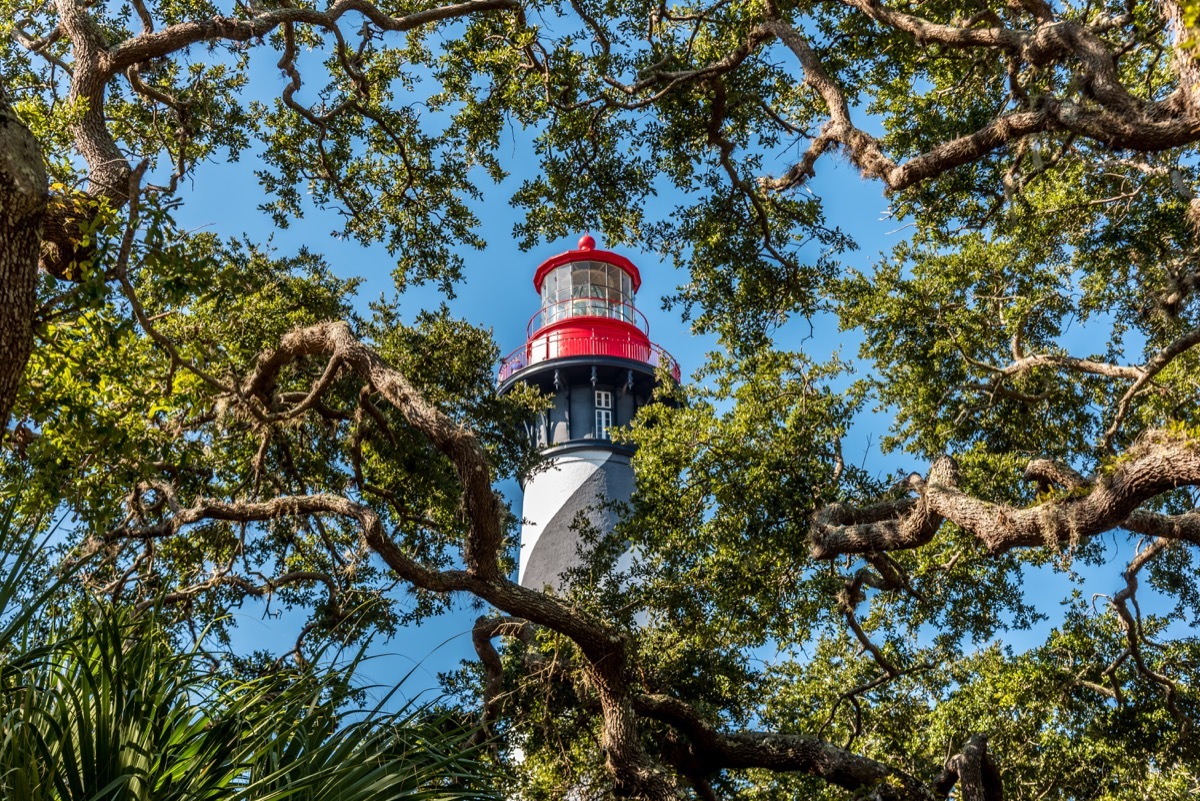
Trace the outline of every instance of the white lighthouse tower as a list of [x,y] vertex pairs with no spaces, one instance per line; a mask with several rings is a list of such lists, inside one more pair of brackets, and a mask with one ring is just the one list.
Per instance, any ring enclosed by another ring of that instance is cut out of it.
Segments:
[[518,582],[529,588],[561,587],[561,573],[580,563],[573,522],[582,511],[593,526],[605,530],[613,527],[612,513],[600,507],[602,502],[628,500],[633,492],[632,448],[611,441],[610,429],[630,423],[638,408],[648,402],[661,364],[677,382],[680,368],[671,356],[650,341],[647,321],[633,303],[641,282],[639,271],[628,259],[613,252],[596,249],[593,237],[584,235],[577,248],[548,259],[535,270],[534,286],[542,301],[528,326],[526,343],[501,362],[498,391],[504,392],[519,383],[533,385],[553,398],[552,407],[535,422],[534,436],[551,464],[525,482]]

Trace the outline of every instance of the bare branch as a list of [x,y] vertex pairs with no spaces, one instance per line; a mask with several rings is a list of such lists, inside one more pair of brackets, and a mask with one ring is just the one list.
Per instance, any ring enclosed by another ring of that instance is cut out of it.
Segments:
[[224,382],[181,354],[175,344],[170,338],[161,333],[149,318],[136,295],[136,291],[126,275],[122,274],[118,276],[118,281],[135,317],[145,333],[167,353],[173,366],[182,367],[221,392],[227,394],[234,394],[236,388]]
[[855,610],[858,604],[864,600],[862,589],[864,582],[881,589],[894,590],[901,588],[899,582],[895,581],[882,580],[864,567],[859,569],[853,577],[848,578],[838,597],[838,602],[842,609],[847,624],[863,648],[884,671],[887,677],[897,677],[901,672],[883,653],[881,649],[871,641],[859,622]]
[[69,76],[73,75],[73,71],[70,65],[57,55],[52,52],[48,52],[51,45],[60,40],[64,34],[61,26],[55,26],[47,35],[35,40],[18,25],[13,26],[12,37],[18,44],[62,70]]
[[814,163],[831,145],[838,144],[846,148],[851,159],[865,175],[883,177],[896,168],[895,163],[883,154],[876,140],[853,124],[846,95],[828,73],[806,40],[795,27],[777,19],[768,23],[769,29],[789,48],[799,61],[804,71],[804,82],[818,92],[828,107],[830,119],[799,162],[780,179],[763,181],[765,187],[776,190],[785,190],[798,185],[814,175]]
[[203,581],[195,583],[163,595],[142,600],[134,607],[138,611],[161,605],[172,605],[182,603],[223,585],[229,585],[250,596],[261,597],[269,595],[280,588],[294,584],[309,583],[321,583],[326,586],[331,605],[335,610],[339,608],[339,591],[332,577],[326,573],[315,571],[294,571],[257,583],[244,576],[237,575],[222,569]]
[[1138,379],[1144,374],[1143,368],[1119,365],[1057,354],[1036,354],[1018,359],[1002,368],[972,359],[964,356],[965,360],[974,366],[988,371],[994,374],[996,379],[1004,379],[1016,377],[1039,367],[1052,367],[1067,371],[1121,379]]

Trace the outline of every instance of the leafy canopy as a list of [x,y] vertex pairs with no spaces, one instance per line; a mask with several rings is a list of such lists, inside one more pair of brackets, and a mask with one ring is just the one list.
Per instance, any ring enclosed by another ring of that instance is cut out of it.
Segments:
[[[1197,436],[1197,68],[1192,5],[1174,3],[749,2],[671,5],[643,2],[253,3],[0,1],[0,66],[13,109],[39,142],[53,184],[43,224],[34,339],[3,460],[5,488],[28,482],[16,509],[22,527],[64,520],[64,560],[93,559],[83,579],[90,590],[136,603],[162,597],[178,632],[255,596],[307,609],[306,635],[348,626],[362,635],[439,612],[463,593],[501,612],[476,626],[481,663],[453,680],[484,693],[482,723],[523,753],[524,798],[932,798],[1183,799],[1197,792],[1196,706],[1200,452]],[[204,182],[207,161],[257,157],[263,209],[279,227],[321,210],[339,215],[341,235],[391,253],[398,287],[429,280],[449,292],[475,247],[481,201],[511,200],[524,214],[513,234],[526,246],[588,228],[676,261],[689,276],[667,301],[718,346],[687,388],[669,388],[625,435],[638,446],[638,491],[618,532],[580,531],[592,558],[563,596],[513,584],[514,519],[491,485],[537,467],[523,424],[545,401],[523,392],[495,396],[491,335],[436,308],[407,321],[389,300],[364,309],[316,252],[281,253],[236,231],[188,232],[175,223],[180,181]],[[889,253],[861,256],[809,185],[833,158],[844,158],[885,191],[908,236]],[[912,460],[914,474],[890,476],[843,445],[882,411],[894,421],[881,445]],[[509,130],[537,157],[510,198],[499,196]],[[795,335],[805,325],[842,329],[857,354]],[[254,88],[263,62],[283,75],[270,97]]]

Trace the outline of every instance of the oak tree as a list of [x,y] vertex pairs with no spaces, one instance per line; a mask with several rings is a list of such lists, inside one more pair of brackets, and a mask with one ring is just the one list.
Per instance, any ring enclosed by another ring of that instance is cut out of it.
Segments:
[[[495,608],[476,625],[483,733],[523,752],[521,797],[994,799],[1191,797],[1197,790],[1198,545],[1197,226],[1195,7],[1162,2],[716,2],[674,6],[655,2],[247,3],[4,0],[0,269],[15,302],[4,306],[0,417],[12,410],[5,474],[25,476],[22,515],[71,520],[72,546],[100,557],[88,586],[139,605],[163,599],[187,626],[252,596],[309,607],[308,631],[353,624],[365,631],[432,614],[462,594]],[[205,161],[258,154],[264,207],[283,226],[305,211],[304,193],[344,214],[344,235],[391,248],[399,281],[458,279],[464,246],[480,246],[470,202],[504,174],[498,138],[509,125],[526,132],[540,162],[512,199],[526,211],[517,233],[529,244],[586,226],[663,253],[691,272],[671,302],[721,345],[674,403],[651,408],[632,430],[640,488],[618,532],[580,532],[590,558],[561,595],[512,582],[513,523],[492,482],[537,468],[520,423],[537,398],[494,395],[488,334],[434,310],[407,326],[386,303],[363,315],[316,253],[280,256],[259,242],[181,230],[172,219],[181,180],[203,181]],[[910,236],[868,268],[809,188],[814,175],[840,157],[885,191]],[[877,407],[895,420],[883,445],[908,455],[917,471],[889,478],[842,447]],[[266,57],[285,77],[281,95],[264,99],[247,89],[252,64]],[[838,353],[795,332],[806,324],[840,326],[859,353]],[[397,582],[416,603],[367,603],[397,597]]]

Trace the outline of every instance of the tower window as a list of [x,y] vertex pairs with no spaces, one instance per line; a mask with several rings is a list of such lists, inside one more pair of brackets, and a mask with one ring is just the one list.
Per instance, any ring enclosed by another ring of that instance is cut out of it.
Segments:
[[612,425],[612,411],[609,409],[597,409],[595,412],[595,433],[596,437],[604,439],[609,439],[609,430]]
[[597,438],[609,439],[609,430],[612,426],[612,391],[596,390],[595,395],[595,426],[594,433]]

